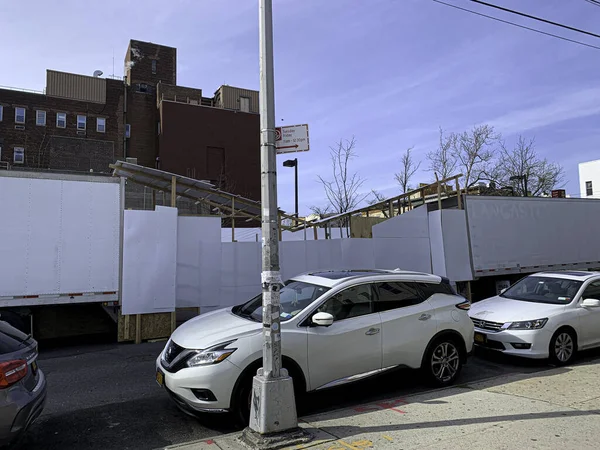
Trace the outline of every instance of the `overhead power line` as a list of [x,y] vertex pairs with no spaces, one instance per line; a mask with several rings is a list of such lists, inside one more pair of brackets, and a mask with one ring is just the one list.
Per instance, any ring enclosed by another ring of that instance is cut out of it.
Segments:
[[588,47],[595,49],[600,50],[600,46],[597,46],[561,36],[522,25],[478,12],[439,0],[431,0],[437,3],[483,17],[487,18],[510,25],[527,30],[573,43]]
[[479,0],[469,0],[472,2],[476,3],[500,10],[524,17],[528,18],[548,24],[584,34],[598,38],[600,38],[600,35],[573,27],[538,17],[517,11],[493,4],[489,3]]

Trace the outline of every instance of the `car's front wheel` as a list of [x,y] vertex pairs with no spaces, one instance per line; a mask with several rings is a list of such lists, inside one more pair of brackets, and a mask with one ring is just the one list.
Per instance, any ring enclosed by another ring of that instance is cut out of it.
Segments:
[[459,345],[454,338],[449,336],[440,338],[435,341],[430,345],[422,368],[432,384],[439,387],[443,387],[453,384],[461,372],[462,366],[462,359]]
[[569,364],[574,358],[576,351],[576,339],[573,331],[566,328],[562,328],[555,333],[550,342],[549,355],[550,353],[550,360],[553,364],[561,366]]

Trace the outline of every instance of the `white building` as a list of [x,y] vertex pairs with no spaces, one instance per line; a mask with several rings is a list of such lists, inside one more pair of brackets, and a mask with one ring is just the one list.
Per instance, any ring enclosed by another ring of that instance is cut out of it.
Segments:
[[600,198],[600,160],[595,160],[582,163],[579,164],[579,174],[580,194],[581,198]]

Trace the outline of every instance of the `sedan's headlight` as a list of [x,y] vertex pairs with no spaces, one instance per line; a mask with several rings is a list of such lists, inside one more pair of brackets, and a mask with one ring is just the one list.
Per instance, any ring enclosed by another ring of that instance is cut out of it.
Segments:
[[235,352],[236,348],[224,348],[235,341],[228,341],[230,342],[223,343],[205,350],[198,350],[193,356],[188,359],[187,363],[188,367],[192,367],[216,364],[221,362]]
[[548,320],[547,318],[542,318],[544,319],[540,319],[528,321],[514,322],[510,324],[509,329],[526,330],[531,330],[540,329],[544,327]]

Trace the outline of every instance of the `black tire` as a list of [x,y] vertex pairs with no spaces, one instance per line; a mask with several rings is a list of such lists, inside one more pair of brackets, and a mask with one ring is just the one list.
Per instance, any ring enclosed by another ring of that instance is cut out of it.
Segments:
[[574,359],[577,352],[577,341],[575,332],[568,328],[561,328],[555,333],[550,341],[549,352],[550,357],[549,358],[551,363],[558,366],[562,366],[570,364]]
[[458,339],[449,335],[440,337],[434,340],[429,346],[422,365],[422,369],[430,385],[437,387],[443,387],[451,385],[456,381],[462,369],[464,359]]

